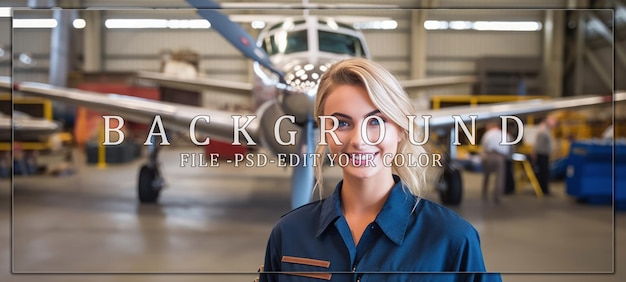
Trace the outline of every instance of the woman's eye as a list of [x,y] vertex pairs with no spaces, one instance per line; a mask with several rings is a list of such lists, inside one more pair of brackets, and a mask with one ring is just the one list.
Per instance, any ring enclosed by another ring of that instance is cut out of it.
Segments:
[[374,118],[369,121],[369,125],[376,126],[380,125],[380,124],[385,122],[385,120],[381,118],[379,119]]
[[349,123],[345,121],[338,121],[338,126],[340,127],[344,127],[349,126]]

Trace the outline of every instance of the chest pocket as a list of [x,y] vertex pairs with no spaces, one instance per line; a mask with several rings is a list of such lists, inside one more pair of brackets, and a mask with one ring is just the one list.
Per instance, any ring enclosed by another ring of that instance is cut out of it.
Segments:
[[331,279],[332,274],[328,273],[330,265],[330,261],[290,256],[282,256],[281,263],[282,270],[288,281],[326,281]]

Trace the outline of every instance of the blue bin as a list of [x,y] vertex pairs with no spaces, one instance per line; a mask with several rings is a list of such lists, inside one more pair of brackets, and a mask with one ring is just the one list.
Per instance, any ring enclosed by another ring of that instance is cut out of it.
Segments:
[[[613,187],[615,190],[615,198],[616,208],[622,210],[626,207],[626,140],[616,140],[615,145],[612,141],[602,140],[589,140],[587,141],[579,141],[572,143],[567,162],[566,183],[566,189],[567,193],[581,201],[587,202],[591,204],[611,204],[613,193]],[[615,152],[615,158],[612,156]]]
[[618,139],[615,146],[615,208],[622,211],[626,210],[626,139]]

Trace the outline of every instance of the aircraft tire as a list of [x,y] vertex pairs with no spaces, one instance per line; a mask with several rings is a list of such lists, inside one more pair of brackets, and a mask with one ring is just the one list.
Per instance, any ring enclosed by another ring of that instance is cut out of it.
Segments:
[[462,199],[463,189],[462,178],[460,170],[453,166],[450,166],[445,169],[439,184],[439,188],[441,200],[444,205],[457,206],[461,203]]
[[143,165],[140,170],[139,174],[138,187],[138,198],[141,203],[155,203],[158,199],[160,193],[160,189],[154,187],[154,183],[157,176],[155,169],[147,165]]

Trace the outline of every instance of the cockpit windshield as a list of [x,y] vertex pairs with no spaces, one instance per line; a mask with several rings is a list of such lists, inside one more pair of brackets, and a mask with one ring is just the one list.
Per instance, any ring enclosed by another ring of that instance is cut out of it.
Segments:
[[319,37],[319,47],[320,51],[333,53],[340,54],[346,54],[351,56],[360,57],[365,57],[365,53],[362,46],[359,38],[350,35],[320,30],[318,31]]
[[[308,35],[307,30],[290,31],[290,32],[281,30],[264,38],[262,42],[262,47],[269,55],[282,54],[286,54],[298,52],[306,52],[310,47],[308,44]],[[338,54],[344,54],[357,57],[366,57],[360,38],[347,34],[318,30],[318,36],[319,50],[323,52],[328,52]]]
[[300,30],[298,31],[289,32],[283,31],[279,31],[274,34],[267,37],[263,40],[262,47],[270,55],[272,55],[280,53],[285,54],[297,52],[303,52],[308,50],[308,41],[307,30]]

